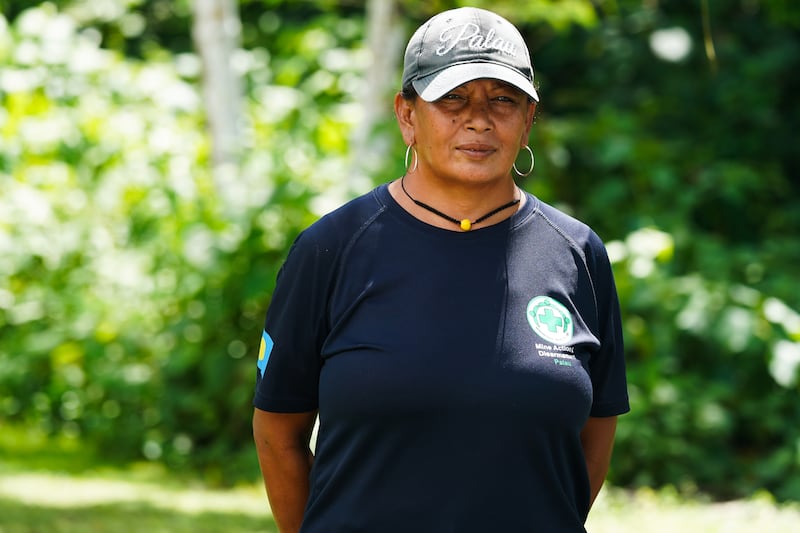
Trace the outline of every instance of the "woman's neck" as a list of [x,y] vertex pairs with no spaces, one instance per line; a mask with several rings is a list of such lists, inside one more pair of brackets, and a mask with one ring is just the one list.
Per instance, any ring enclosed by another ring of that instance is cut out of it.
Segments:
[[401,206],[418,219],[435,226],[456,231],[466,231],[495,224],[509,217],[519,209],[524,201],[524,196],[510,176],[506,179],[483,183],[453,182],[443,180],[427,179],[415,172],[400,179],[391,184],[389,189],[394,198]]

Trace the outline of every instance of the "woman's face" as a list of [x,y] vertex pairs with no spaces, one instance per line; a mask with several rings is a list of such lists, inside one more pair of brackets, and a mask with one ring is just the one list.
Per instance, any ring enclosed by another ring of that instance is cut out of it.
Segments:
[[520,148],[526,145],[536,105],[529,102],[525,94],[507,83],[492,79],[479,79],[467,83],[449,92],[440,99],[430,103],[418,98],[413,101],[398,102],[398,114],[405,141],[414,144],[419,160],[418,171],[435,179],[476,184],[507,178]]

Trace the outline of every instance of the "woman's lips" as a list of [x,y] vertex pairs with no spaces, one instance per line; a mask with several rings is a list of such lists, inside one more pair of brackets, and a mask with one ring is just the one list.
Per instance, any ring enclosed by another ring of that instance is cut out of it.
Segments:
[[484,157],[493,153],[496,151],[494,147],[490,145],[478,143],[470,143],[457,146],[456,149],[465,154],[470,156],[477,157]]

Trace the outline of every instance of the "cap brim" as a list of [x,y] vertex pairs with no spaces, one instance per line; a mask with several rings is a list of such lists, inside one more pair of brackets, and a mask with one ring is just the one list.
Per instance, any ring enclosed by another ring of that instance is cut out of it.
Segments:
[[424,101],[431,102],[437,100],[453,89],[467,82],[482,78],[497,79],[508,83],[516,87],[538,102],[539,98],[537,93],[530,80],[518,72],[505,66],[493,63],[464,63],[451,66],[434,74],[413,81],[412,84],[417,93]]

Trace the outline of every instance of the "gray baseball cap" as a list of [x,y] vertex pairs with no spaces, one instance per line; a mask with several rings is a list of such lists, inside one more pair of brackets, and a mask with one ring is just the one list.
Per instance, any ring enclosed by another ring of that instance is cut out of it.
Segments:
[[429,102],[437,100],[456,87],[478,78],[488,78],[502,80],[518,88],[538,102],[538,94],[533,85],[533,71],[527,46],[517,28],[507,20],[493,12],[477,8],[464,7],[439,13],[420,26],[410,39],[405,52],[402,88],[411,84],[422,99]]

